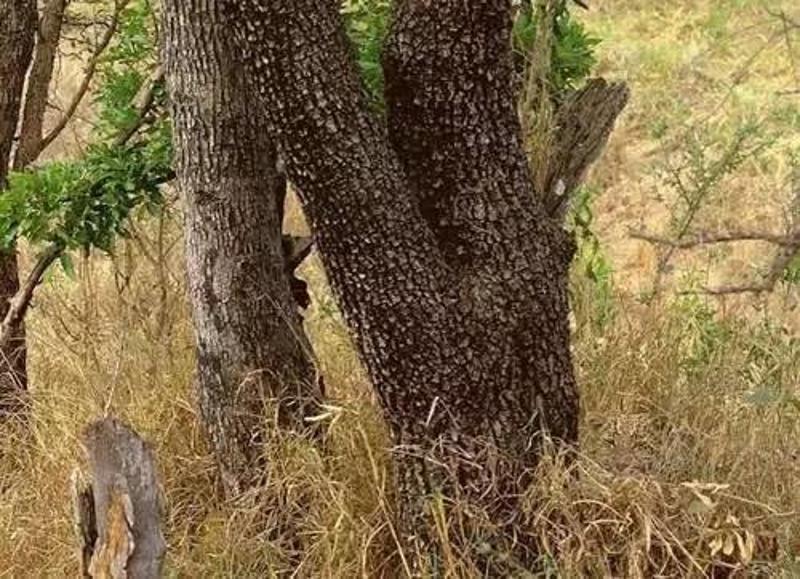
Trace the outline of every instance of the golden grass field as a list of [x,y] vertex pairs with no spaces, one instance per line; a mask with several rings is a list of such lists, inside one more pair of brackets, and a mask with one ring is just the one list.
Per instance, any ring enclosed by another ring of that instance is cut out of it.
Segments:
[[[664,228],[674,192],[659,179],[658,165],[681,149],[690,128],[724,139],[738,123],[755,115],[776,142],[762,157],[748,160],[722,183],[700,214],[697,226],[711,229],[742,222],[763,228],[778,227],[791,197],[787,149],[800,145],[800,93],[800,67],[774,13],[800,14],[792,0],[598,0],[585,18],[589,29],[601,38],[599,74],[629,81],[634,97],[607,151],[589,179],[600,193],[594,205],[595,229],[614,272],[612,289],[599,289],[576,267],[574,284],[575,352],[583,399],[581,458],[572,466],[581,476],[570,476],[556,457],[543,463],[537,485],[530,490],[530,522],[545,552],[545,567],[552,577],[706,577],[713,566],[736,577],[800,577],[800,357],[798,289],[782,286],[769,298],[712,298],[678,295],[689,271],[710,283],[753,276],[770,258],[769,248],[750,243],[679,257],[664,296],[646,303],[639,299],[651,284],[656,261],[652,246],[629,238],[630,227]],[[109,412],[125,419],[154,444],[163,480],[169,577],[368,577],[387,571],[394,550],[386,437],[381,418],[315,258],[303,266],[315,299],[306,321],[332,397],[328,411],[328,451],[324,456],[300,438],[275,440],[265,451],[275,470],[263,487],[233,503],[219,499],[213,464],[197,424],[192,393],[193,351],[184,287],[178,208],[164,217],[139,222],[131,239],[121,242],[113,258],[97,255],[78,257],[75,281],[55,271],[39,290],[28,326],[33,407],[31,429],[5,427],[0,433],[0,577],[75,577],[78,566],[69,500],[70,474],[84,463],[79,433],[91,419]],[[303,544],[300,569],[287,569],[289,546],[274,532],[282,515],[297,517]],[[449,577],[473,577],[468,561],[454,557],[446,570]],[[604,326],[596,322],[598,310],[615,312]],[[297,207],[290,212],[291,228],[303,227]],[[59,154],[66,154],[76,145],[65,140]]]

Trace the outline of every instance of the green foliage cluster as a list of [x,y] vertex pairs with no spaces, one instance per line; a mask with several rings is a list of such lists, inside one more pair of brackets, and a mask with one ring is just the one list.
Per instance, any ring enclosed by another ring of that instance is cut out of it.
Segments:
[[[99,119],[93,134],[94,142],[80,158],[52,162],[36,168],[10,174],[7,188],[0,196],[0,243],[8,249],[21,237],[34,244],[54,245],[63,250],[97,248],[110,253],[117,236],[126,234],[128,221],[137,208],[155,209],[164,202],[160,187],[172,173],[171,164],[172,156],[170,126],[164,115],[156,114],[146,120],[130,143],[121,143],[119,137],[141,122],[134,100],[156,64],[157,56],[152,12],[148,2],[139,0],[130,3],[120,15],[119,28],[98,67],[98,87],[93,96]],[[164,99],[163,87],[157,87],[154,95],[157,112]],[[61,260],[66,269],[69,260]]]
[[[589,34],[580,21],[573,17],[565,0],[557,6],[554,27],[554,42],[550,72],[550,82],[556,97],[563,96],[576,88],[589,75],[596,64],[595,50],[600,41]],[[514,49],[520,58],[527,60],[532,51],[537,34],[539,24],[535,16],[535,11],[530,0],[525,0],[515,22],[513,37]]]
[[154,139],[147,142],[118,147],[105,145],[94,145],[83,158],[77,161],[53,162],[36,171],[13,173],[8,188],[0,198],[0,238],[4,247],[11,247],[17,238],[24,238],[33,243],[54,244],[66,250],[95,247],[110,252],[116,236],[126,234],[126,224],[133,210],[140,206],[155,208],[164,201],[159,186],[170,169],[171,154],[163,139]]
[[381,63],[381,53],[388,30],[391,18],[391,10],[392,0],[345,0],[342,7],[348,34],[354,47],[363,82],[372,103],[376,109],[381,110],[383,106],[384,78]]
[[575,234],[578,242],[578,251],[574,264],[576,271],[588,281],[591,287],[591,309],[585,316],[595,329],[602,330],[614,317],[614,303],[613,268],[594,230],[594,203],[600,191],[588,186],[582,186],[574,194],[568,219],[568,225]]
[[[150,3],[144,0],[135,0],[126,7],[121,16],[117,34],[105,53],[98,71],[100,81],[94,97],[94,101],[99,117],[97,137],[113,138],[137,122],[138,116],[134,103],[137,94],[158,63],[154,17]],[[163,103],[165,99],[164,87],[158,87],[155,94],[156,102]]]
[[710,365],[715,355],[719,354],[733,335],[732,329],[718,318],[716,309],[708,299],[698,294],[687,294],[677,299],[674,305],[678,315],[683,324],[682,335],[683,341],[682,345],[683,353],[680,363],[682,369],[689,379]]

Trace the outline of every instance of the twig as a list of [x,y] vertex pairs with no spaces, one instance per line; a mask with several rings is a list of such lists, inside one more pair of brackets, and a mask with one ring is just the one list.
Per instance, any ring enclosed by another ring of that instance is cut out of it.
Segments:
[[691,249],[706,245],[747,241],[764,242],[783,247],[792,248],[800,246],[800,231],[788,234],[776,234],[768,232],[753,230],[733,230],[717,232],[701,232],[678,239],[672,239],[644,231],[632,230],[628,233],[632,238],[642,240],[654,244],[677,249]]
[[110,43],[118,27],[121,13],[130,0],[120,0],[116,2],[110,23],[96,46],[88,63],[85,74],[77,91],[65,112],[51,131],[43,137],[39,149],[39,153],[45,150],[61,133],[74,115],[87,93],[103,53]]

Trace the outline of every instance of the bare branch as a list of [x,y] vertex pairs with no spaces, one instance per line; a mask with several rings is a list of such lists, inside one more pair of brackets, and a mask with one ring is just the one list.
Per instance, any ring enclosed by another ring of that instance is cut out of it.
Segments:
[[30,305],[34,291],[40,282],[47,268],[61,255],[63,248],[60,244],[51,244],[39,258],[20,289],[9,302],[9,308],[4,319],[0,325],[0,349],[5,348],[8,344],[26,313]]
[[798,254],[800,256],[800,243],[798,246],[781,252],[773,261],[767,274],[759,281],[748,283],[727,285],[712,287],[707,287],[692,291],[686,291],[681,293],[700,293],[717,296],[748,294],[759,294],[772,292],[782,278],[784,272]]
[[103,53],[110,43],[118,27],[121,13],[130,0],[117,0],[111,20],[104,33],[97,44],[89,61],[83,78],[79,87],[64,114],[49,133],[42,138],[39,150],[39,154],[47,148],[61,133],[74,115],[87,93]]
[[734,230],[715,232],[701,232],[678,239],[673,239],[645,231],[631,230],[629,233],[631,237],[654,244],[682,250],[691,249],[706,245],[747,241],[764,242],[783,247],[792,248],[800,246],[800,231],[788,234],[776,234],[769,232],[754,230]]

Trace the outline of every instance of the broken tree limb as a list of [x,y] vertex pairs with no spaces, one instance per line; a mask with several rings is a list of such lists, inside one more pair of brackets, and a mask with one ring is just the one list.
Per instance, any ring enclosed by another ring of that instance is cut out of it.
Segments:
[[74,531],[78,540],[78,553],[80,565],[80,576],[84,578],[90,578],[89,569],[94,548],[97,538],[97,528],[91,484],[83,476],[77,467],[73,472],[71,478],[71,489]]
[[625,83],[610,83],[600,78],[590,80],[584,87],[571,95],[559,108],[555,117],[554,139],[548,153],[547,168],[543,183],[544,201],[550,215],[562,220],[567,211],[572,194],[580,186],[592,164],[597,160],[607,144],[617,119],[626,106],[630,97],[630,90]]
[[[114,418],[104,418],[93,423],[84,431],[83,441],[88,453],[91,473],[91,495],[82,485],[76,485],[74,501],[76,508],[76,524],[82,549],[85,575],[97,579],[148,579],[160,577],[162,563],[166,550],[166,543],[161,530],[160,511],[160,495],[153,452],[147,443],[133,430]],[[86,547],[96,537],[89,554]]]

